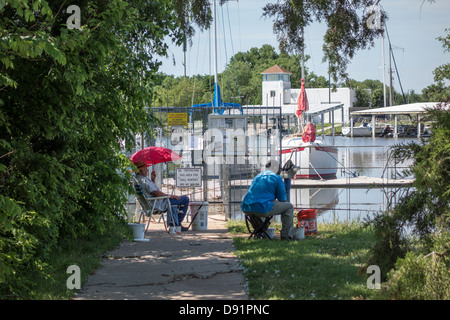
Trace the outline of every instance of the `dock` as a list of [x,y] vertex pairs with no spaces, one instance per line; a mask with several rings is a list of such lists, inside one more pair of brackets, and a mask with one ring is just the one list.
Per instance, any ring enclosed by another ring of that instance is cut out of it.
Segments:
[[[392,179],[361,176],[356,176],[358,177],[330,179],[301,179],[291,180],[291,188],[305,189],[312,188],[318,188],[316,189],[325,188],[363,189],[378,188],[397,188],[406,187],[412,185],[415,179]],[[249,188],[252,180],[232,180],[229,188]]]
[[368,188],[405,187],[409,185],[412,185],[415,179],[392,179],[361,176],[356,177],[321,180],[304,179],[292,180],[291,188],[360,188]]

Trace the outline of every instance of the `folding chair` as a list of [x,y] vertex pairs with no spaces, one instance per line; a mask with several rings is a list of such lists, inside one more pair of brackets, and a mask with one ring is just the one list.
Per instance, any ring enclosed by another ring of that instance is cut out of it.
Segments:
[[263,218],[256,216],[250,213],[245,213],[244,211],[245,216],[245,220],[247,228],[250,233],[249,239],[253,237],[256,238],[262,239],[266,238],[269,239],[273,239],[267,234],[267,230],[270,224],[273,217],[274,216],[270,216]]
[[[170,196],[169,195],[165,196],[157,197],[147,197],[146,198],[141,186],[134,180],[134,187],[136,192],[137,198],[143,210],[137,210],[140,212],[139,219],[139,224],[144,214],[148,219],[147,225],[145,231],[147,231],[153,215],[161,214],[164,224],[166,232],[167,230],[167,224],[164,218],[163,214],[166,212],[171,215],[172,221],[174,221],[173,216],[171,205],[169,200]],[[168,209],[164,211],[159,210],[154,208],[158,200],[167,200],[168,205]]]

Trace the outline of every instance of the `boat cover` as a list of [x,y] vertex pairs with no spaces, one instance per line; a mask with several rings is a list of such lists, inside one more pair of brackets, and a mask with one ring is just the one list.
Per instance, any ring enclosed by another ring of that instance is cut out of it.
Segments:
[[314,142],[316,138],[316,129],[313,123],[308,122],[304,128],[303,135],[302,133],[302,138],[303,142]]

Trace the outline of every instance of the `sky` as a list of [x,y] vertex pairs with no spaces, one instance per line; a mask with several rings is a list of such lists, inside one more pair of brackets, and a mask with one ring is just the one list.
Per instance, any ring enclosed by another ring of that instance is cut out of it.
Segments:
[[[440,36],[445,36],[445,28],[450,29],[450,0],[437,0],[433,4],[423,0],[381,0],[379,4],[388,14],[387,27],[402,87],[405,94],[411,89],[416,93],[421,93],[422,89],[434,83],[433,70],[439,66],[450,62],[450,53],[445,53],[441,42],[435,39]],[[262,16],[262,9],[266,3],[277,2],[265,0],[240,0],[231,2],[223,8],[217,6],[217,21],[218,73],[222,72],[226,63],[232,55],[240,51],[246,52],[253,47],[259,48],[264,44],[270,44],[279,52],[276,36],[273,32],[273,20]],[[387,37],[384,41],[384,51],[382,37],[375,40],[375,47],[357,52],[347,69],[350,78],[360,81],[368,79],[383,81],[383,52],[384,56],[386,85],[389,85],[388,76],[389,61]],[[209,31],[197,32],[186,54],[186,75],[191,76],[197,74],[214,74],[210,41],[211,33]],[[327,63],[322,62],[322,49],[325,26],[315,21],[306,28],[305,33],[306,54],[312,56],[305,66],[317,75],[328,77],[327,70]],[[170,46],[168,59],[161,57],[162,65],[159,70],[164,73],[179,76],[184,75],[183,61],[184,57],[182,48]],[[397,92],[401,92],[398,77],[394,72],[393,86]],[[393,61],[391,66],[395,72]]]

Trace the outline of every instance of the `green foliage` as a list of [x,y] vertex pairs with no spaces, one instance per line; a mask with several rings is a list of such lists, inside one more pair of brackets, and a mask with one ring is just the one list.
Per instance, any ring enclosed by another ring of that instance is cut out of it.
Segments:
[[[449,261],[448,256],[450,241],[450,111],[444,104],[428,111],[428,117],[433,121],[432,135],[428,141],[420,144],[411,143],[407,145],[399,145],[394,148],[394,156],[398,159],[414,159],[414,165],[404,174],[413,175],[416,179],[411,190],[401,199],[392,212],[388,212],[378,216],[371,221],[377,236],[377,240],[371,251],[371,257],[367,263],[379,265],[383,274],[388,277],[387,294],[390,298],[409,299],[444,299],[449,296],[448,275]],[[429,259],[429,252],[436,252],[437,258]]]
[[412,223],[415,232],[423,238],[434,231],[437,218],[444,215],[449,214],[450,192],[450,111],[442,106],[428,111],[428,117],[433,121],[432,132],[432,136],[428,141],[421,144],[410,143],[404,146],[397,146],[394,150],[394,156],[400,159],[409,158],[414,159],[414,164],[411,169],[405,172],[405,174],[414,175],[416,179],[414,184],[415,190],[412,191],[401,200],[397,210],[400,217],[405,221]]
[[50,255],[58,249],[60,241],[72,241],[87,235],[105,234],[114,227],[126,231],[124,204],[129,190],[129,161],[120,152],[119,139],[125,139],[129,149],[136,132],[147,132],[153,118],[145,109],[152,96],[152,86],[157,79],[158,55],[165,55],[167,50],[166,36],[178,43],[183,39],[179,23],[172,15],[173,6],[170,0],[161,0],[148,2],[115,0],[93,1],[71,1],[70,5],[78,5],[81,13],[81,29],[68,29],[65,24],[70,15],[66,10],[69,5],[63,1],[27,0],[0,1],[0,259],[0,297],[31,297],[34,284],[27,281],[26,276],[31,273],[48,274]]
[[389,212],[380,214],[373,218],[369,224],[374,228],[375,241],[374,245],[370,248],[371,255],[366,264],[360,271],[366,271],[367,266],[376,265],[380,268],[382,274],[383,280],[387,279],[387,274],[392,268],[399,257],[403,257],[407,250],[407,244],[404,237],[401,220],[398,217],[395,212]]
[[[435,83],[423,89],[422,93],[428,101],[439,102],[446,102],[450,101],[450,86],[445,85],[446,81],[450,80],[450,63],[447,63],[436,68],[433,72],[434,76]],[[445,37],[438,37],[438,40],[442,42],[444,52],[450,52],[450,29],[445,29],[446,35]]]
[[[258,48],[254,47],[245,52],[238,52],[230,59],[223,72],[218,74],[218,78],[223,101],[254,105],[262,104],[262,72],[275,65],[279,65],[291,72],[291,83],[293,88],[301,88],[301,57],[297,54],[289,54],[283,51],[279,53],[270,45],[266,44]],[[158,106],[166,106],[187,107],[193,104],[207,103],[212,101],[214,93],[214,77],[209,75],[195,75],[191,77],[175,77],[171,75],[159,74],[160,78],[155,89],[156,93],[153,105]],[[357,101],[354,107],[378,108],[383,106],[383,83],[378,80],[366,80],[359,82],[355,80],[350,79],[335,86],[339,87],[350,87],[355,90]],[[309,70],[307,63],[311,57],[305,56],[305,79],[307,88],[328,88],[330,84],[328,79]],[[409,91],[407,98],[410,103],[422,101],[422,96]],[[394,104],[403,104],[402,95],[393,90]]]
[[[48,220],[40,216],[35,212],[25,212],[19,203],[7,197],[0,196],[0,283],[4,284],[8,284],[9,288],[3,288],[7,291],[17,290],[14,286],[20,286],[20,290],[28,290],[32,284],[28,281],[21,281],[16,284],[7,281],[8,278],[13,278],[17,275],[25,272],[34,273],[39,272],[44,266],[43,262],[39,259],[35,259],[36,249],[38,251],[40,239],[33,235],[37,229],[47,230],[50,224]],[[4,293],[0,290],[0,294]]]
[[[297,55],[290,55],[284,52],[279,53],[270,45],[265,44],[260,48],[255,47],[245,52],[238,52],[230,59],[223,72],[218,74],[218,79],[221,90],[222,100],[224,101],[245,104],[253,104],[258,105],[262,103],[262,72],[276,64],[288,70],[292,73],[291,80],[293,87],[300,88],[301,82],[301,74],[300,57]],[[194,104],[207,103],[212,101],[214,93],[214,78],[209,75],[202,76],[198,75],[190,77],[180,77],[176,78],[171,75],[161,75],[162,79],[155,88],[156,93],[154,105],[161,106],[169,106],[186,107]],[[316,75],[305,67],[305,76],[308,87],[328,87],[328,81],[322,76]],[[305,60],[308,61],[308,55]]]
[[[369,13],[365,10],[368,6],[374,4],[370,1],[364,0],[351,1],[353,2],[326,0],[307,1],[299,0],[287,0],[266,4],[263,10],[263,17],[274,17],[274,30],[279,41],[281,50],[291,53],[299,53],[304,51],[305,44],[303,33],[303,29],[314,21],[325,22],[327,27],[324,37],[323,49],[324,53],[324,61],[329,61],[330,71],[335,82],[340,78],[347,79],[346,67],[356,51],[373,46],[375,38],[382,33],[382,29],[369,29],[366,23]],[[382,19],[386,20],[386,14],[381,10]]]
[[424,255],[423,252],[415,252],[411,251],[406,254],[405,258],[401,258],[396,261],[395,267],[389,274],[389,280],[378,295],[379,297],[393,299],[399,299],[436,300],[446,300],[450,299],[450,274],[448,271],[450,268],[450,232],[441,230],[432,236],[434,245],[431,253]]
[[[432,135],[427,141],[394,146],[393,155],[398,163],[410,158],[414,161],[413,166],[403,174],[416,177],[413,188],[402,197],[393,212],[380,215],[372,220],[377,236],[377,241],[372,250],[368,264],[377,264],[384,267],[380,270],[389,279],[387,289],[383,292],[388,298],[411,299],[449,299],[449,275],[448,271],[450,263],[448,256],[450,241],[450,116],[448,88],[439,83],[423,90],[424,98],[436,101],[444,101],[434,108],[427,110],[427,117],[432,123]],[[450,78],[448,66],[442,66],[435,70],[435,80],[439,81]],[[449,30],[446,38],[440,38],[446,51],[450,51]],[[430,256],[429,252],[433,252],[432,258],[424,258]]]

